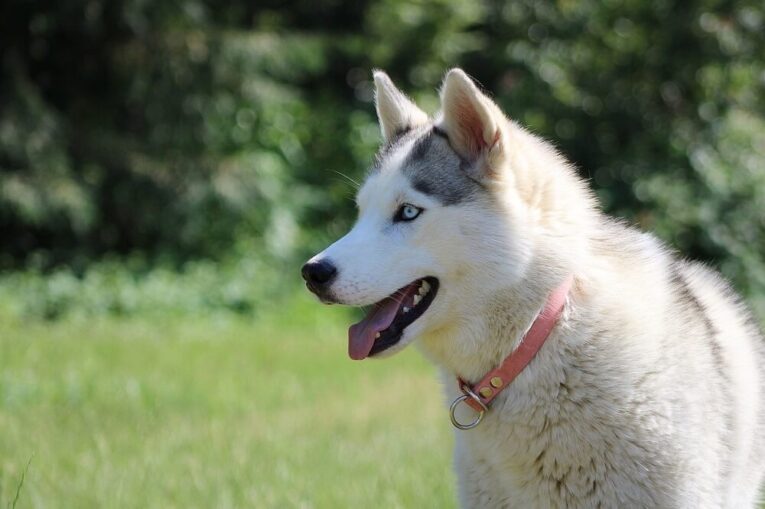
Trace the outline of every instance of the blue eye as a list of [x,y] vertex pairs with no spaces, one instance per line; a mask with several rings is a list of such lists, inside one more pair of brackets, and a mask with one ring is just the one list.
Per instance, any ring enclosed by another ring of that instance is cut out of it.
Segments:
[[398,209],[393,219],[394,222],[407,221],[411,221],[415,219],[419,216],[423,209],[410,204],[405,203]]

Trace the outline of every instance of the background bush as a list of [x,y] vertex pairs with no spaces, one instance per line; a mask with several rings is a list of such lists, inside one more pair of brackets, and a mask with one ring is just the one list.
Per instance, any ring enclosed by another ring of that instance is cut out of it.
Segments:
[[353,180],[360,180],[380,139],[372,105],[371,68],[382,67],[430,112],[437,108],[436,88],[447,67],[462,66],[482,83],[511,116],[554,141],[594,185],[607,211],[624,216],[657,233],[685,253],[717,265],[765,313],[765,39],[765,7],[758,1],[491,1],[273,1],[246,2],[109,0],[11,1],[0,4],[0,268],[6,272],[0,284],[0,301],[18,312],[51,319],[81,308],[90,313],[128,313],[163,302],[176,310],[226,309],[250,313],[265,294],[298,281],[294,263],[343,231],[353,219]]

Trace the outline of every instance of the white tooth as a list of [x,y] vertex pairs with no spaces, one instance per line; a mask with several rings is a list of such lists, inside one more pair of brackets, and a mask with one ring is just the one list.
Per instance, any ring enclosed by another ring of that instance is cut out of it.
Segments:
[[407,307],[403,307],[403,312],[406,313],[411,309]]
[[424,292],[427,293],[431,289],[430,285],[427,281],[423,281],[421,289],[424,289]]
[[380,332],[377,332],[375,336],[376,339],[381,337],[379,336],[381,335]]
[[414,295],[413,299],[413,303],[415,306],[419,303],[422,298],[420,295]]
[[418,294],[421,296],[426,294],[427,292],[427,291],[422,285],[418,290]]

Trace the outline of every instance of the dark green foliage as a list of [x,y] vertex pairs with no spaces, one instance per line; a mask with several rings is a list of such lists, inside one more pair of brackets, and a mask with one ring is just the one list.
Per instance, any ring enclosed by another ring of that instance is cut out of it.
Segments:
[[379,140],[371,99],[371,68],[382,67],[429,111],[437,109],[436,89],[446,68],[459,65],[475,76],[513,118],[553,141],[591,179],[607,210],[637,221],[689,255],[716,264],[753,298],[765,293],[765,6],[757,1],[513,1],[275,1],[244,2],[103,0],[31,1],[11,0],[0,5],[0,268],[36,267],[45,270],[64,264],[82,273],[94,259],[138,253],[151,265],[178,266],[197,259],[237,259],[250,256],[298,259],[342,232],[354,216],[351,179],[360,181]]

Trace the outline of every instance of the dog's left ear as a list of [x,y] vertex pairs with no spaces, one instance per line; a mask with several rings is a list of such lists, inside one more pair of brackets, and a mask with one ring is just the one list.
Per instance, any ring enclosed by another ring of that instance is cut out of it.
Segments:
[[385,142],[389,142],[399,135],[413,128],[428,122],[428,116],[421,110],[395,86],[387,74],[379,70],[375,70],[373,74],[375,86],[375,98],[376,108],[381,129]]
[[456,68],[449,71],[445,77],[441,91],[442,119],[439,126],[448,135],[451,146],[459,155],[472,163],[480,164],[484,176],[491,177],[499,167],[500,159],[503,154],[502,126],[504,125],[503,116],[499,109],[487,96],[482,93],[467,74],[460,69]]

